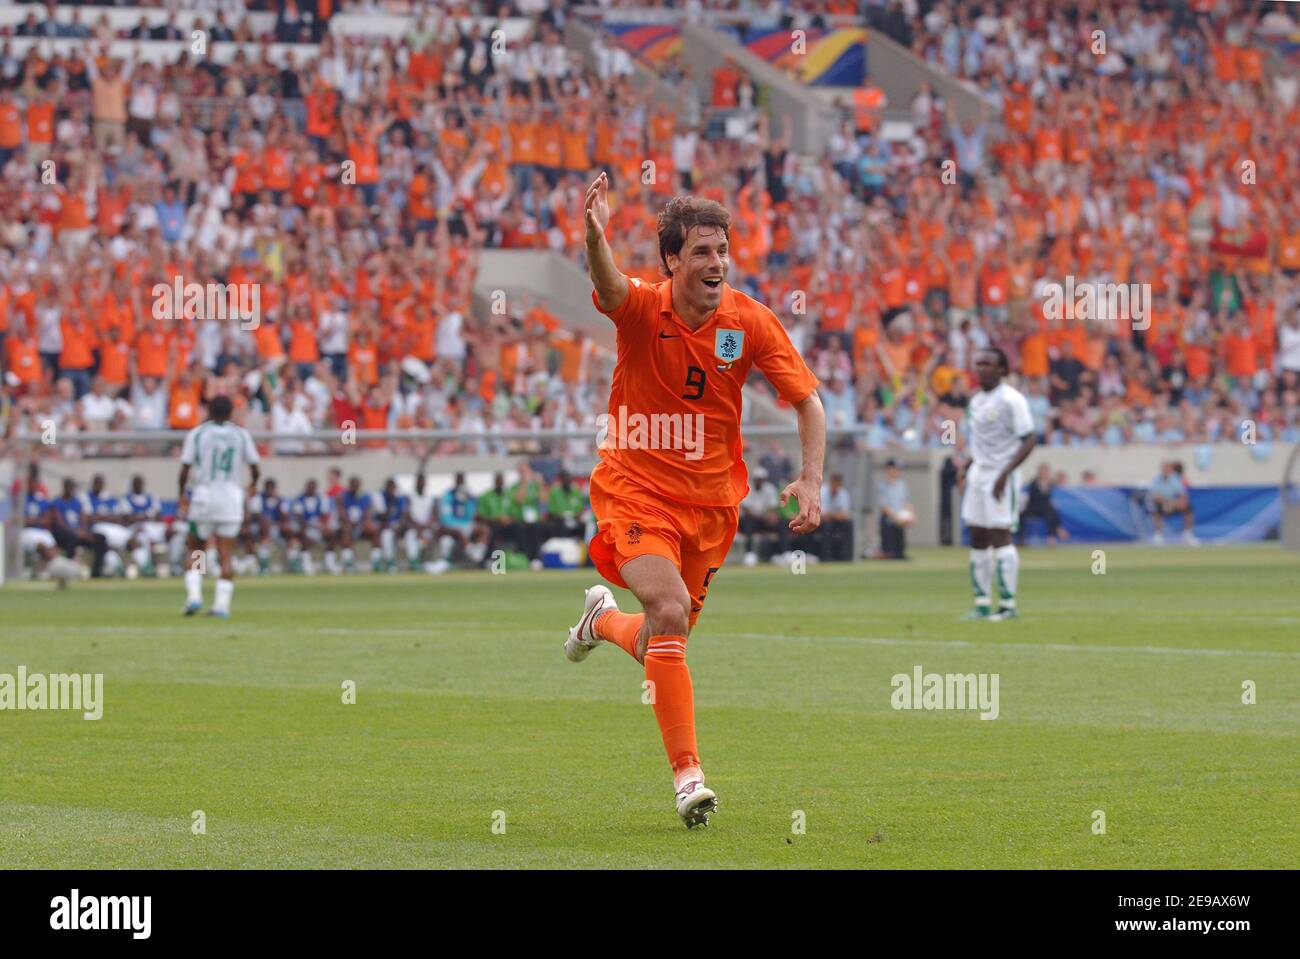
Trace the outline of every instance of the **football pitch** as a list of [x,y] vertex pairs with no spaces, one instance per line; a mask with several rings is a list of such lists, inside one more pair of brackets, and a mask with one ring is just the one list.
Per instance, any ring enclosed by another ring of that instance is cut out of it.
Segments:
[[[686,830],[673,811],[670,774],[638,664],[608,645],[578,665],[565,660],[561,645],[595,571],[239,579],[232,620],[182,619],[179,580],[8,586],[0,591],[0,673],[103,673],[103,718],[92,722],[71,711],[0,711],[0,868],[702,867],[813,868],[1296,868],[1300,853],[1300,561],[1273,546],[1198,549],[1107,548],[1103,575],[1090,548],[1024,550],[1017,622],[957,622],[970,600],[965,550],[918,550],[910,563],[809,566],[807,572],[729,565],[716,578],[689,649],[704,770],[721,803],[708,829]],[[997,675],[997,718],[984,720],[977,709],[894,709],[893,676],[923,673]],[[628,593],[616,591],[623,609],[638,608]]]

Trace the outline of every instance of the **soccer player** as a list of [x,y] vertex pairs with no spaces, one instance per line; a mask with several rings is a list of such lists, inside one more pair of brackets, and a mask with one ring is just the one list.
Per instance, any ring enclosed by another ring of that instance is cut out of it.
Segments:
[[1161,463],[1160,472],[1150,485],[1149,500],[1154,527],[1152,542],[1157,545],[1162,545],[1165,517],[1182,515],[1184,525],[1183,538],[1190,545],[1200,545],[1193,531],[1194,515],[1190,501],[1190,494],[1179,463],[1170,459]]
[[410,529],[410,499],[399,491],[395,479],[390,477],[386,482],[379,497],[376,512],[382,556],[380,564],[376,569],[384,569],[390,572],[397,572],[396,540],[400,536],[404,536]]
[[[38,467],[33,462],[29,467],[24,503],[24,526],[20,534],[20,543],[25,554],[33,552],[38,553],[48,564],[58,556],[57,543],[51,531],[51,523],[50,512],[51,500],[45,495],[43,486],[38,479]],[[64,569],[71,569],[74,565],[70,560]]]
[[474,531],[475,515],[475,500],[469,491],[464,473],[459,471],[454,477],[453,485],[440,498],[438,508],[438,561],[449,566],[459,551],[466,552]]
[[[961,518],[970,530],[970,575],[974,590],[974,610],[964,618],[996,620],[1015,618],[1019,559],[1012,537],[1018,523],[1019,467],[1035,446],[1034,422],[1025,396],[1002,380],[1009,368],[1006,354],[997,347],[986,347],[975,354],[975,372],[981,388],[972,395],[968,407],[970,461],[964,470]],[[995,575],[999,606],[994,612],[991,599]]]
[[427,489],[424,471],[423,460],[415,473],[414,491],[409,500],[407,528],[403,538],[410,571],[418,571],[421,567],[421,559],[425,543],[432,540],[436,532],[437,520],[437,495]]
[[320,543],[323,548],[323,561],[326,571],[334,575],[342,573],[334,546],[339,534],[329,523],[332,501],[318,492],[318,485],[316,479],[308,479],[305,484],[303,493],[294,498],[290,507],[289,537],[287,553],[291,571],[314,575],[315,571],[312,550],[315,544]]
[[269,478],[264,482],[261,494],[255,494],[250,498],[247,545],[249,555],[256,557],[256,568],[261,575],[270,572],[270,562],[274,545],[285,542],[285,532],[289,515],[290,503],[279,496],[276,481]]
[[355,560],[354,543],[365,540],[371,544],[371,571],[378,567],[380,552],[378,542],[378,528],[374,521],[372,495],[363,490],[361,477],[355,475],[349,478],[348,485],[336,499],[340,526],[339,531],[344,569],[349,573],[355,572]]
[[92,478],[90,489],[81,495],[83,508],[91,533],[104,536],[108,549],[105,555],[106,572],[113,575],[127,567],[122,556],[134,554],[138,545],[132,530],[121,522],[122,507],[118,498],[107,492],[103,474],[95,474]]
[[[160,518],[160,506],[156,498],[147,491],[143,475],[137,474],[132,477],[130,490],[122,497],[119,508],[123,521],[130,526],[138,544],[133,557],[141,573],[145,575],[153,575],[155,571],[153,561],[153,546],[168,543],[168,526]],[[172,559],[174,565],[179,565],[179,551]],[[180,543],[175,548],[180,550]]]
[[[589,545],[591,558],[604,578],[633,592],[644,612],[621,613],[609,588],[599,584],[587,590],[583,614],[564,645],[569,660],[581,661],[602,641],[619,647],[642,664],[674,780],[676,810],[689,828],[707,823],[718,799],[704,783],[695,728],[693,690],[685,655],[688,637],[703,607],[711,581],[724,563],[738,526],[738,504],[749,491],[740,430],[743,386],[752,367],[760,370],[797,413],[803,464],[801,472],[781,493],[782,504],[794,497],[800,508],[789,527],[798,535],[818,528],[826,420],[813,376],[772,311],[727,284],[731,216],[719,203],[692,196],[673,197],[658,215],[659,256],[668,279],[654,284],[628,278],[617,268],[605,232],[610,219],[607,174],[600,174],[586,193],[586,249],[595,305],[617,328],[617,363],[612,380],[609,417],[615,425],[601,446],[588,491],[599,529]],[[661,426],[655,438],[634,427],[640,417]]]
[[[256,495],[260,459],[250,433],[229,421],[234,407],[228,396],[216,396],[209,404],[209,419],[187,433],[182,446],[180,472],[178,481],[180,510],[188,519],[188,547],[190,554],[207,549],[214,539],[220,567],[214,602],[207,615],[228,618],[234,589],[234,547],[244,519],[244,489],[239,481],[246,465],[250,471],[249,496]],[[203,570],[194,568],[192,564],[185,574],[187,597],[184,615],[193,615],[202,608]],[[196,480],[192,489],[188,486],[192,469]]]
[[85,504],[76,492],[76,483],[71,479],[64,479],[61,496],[53,500],[49,505],[50,531],[68,559],[73,559],[78,546],[91,547],[93,554],[91,573],[92,578],[100,578],[103,574],[103,568],[109,544],[104,536],[91,530]]

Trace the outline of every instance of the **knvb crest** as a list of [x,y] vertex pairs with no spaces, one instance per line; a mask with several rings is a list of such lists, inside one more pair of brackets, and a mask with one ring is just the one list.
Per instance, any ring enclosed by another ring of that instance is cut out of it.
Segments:
[[715,356],[727,364],[734,362],[740,357],[743,350],[744,336],[744,331],[736,329],[718,329],[715,335]]

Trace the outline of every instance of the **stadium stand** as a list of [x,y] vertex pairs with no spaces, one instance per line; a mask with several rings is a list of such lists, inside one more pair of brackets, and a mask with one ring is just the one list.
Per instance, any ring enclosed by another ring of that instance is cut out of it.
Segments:
[[[537,446],[491,436],[519,429],[593,430],[608,393],[610,346],[544,297],[514,295],[508,268],[484,276],[483,265],[497,250],[564,256],[582,285],[581,193],[595,169],[611,173],[614,253],[630,275],[658,280],[653,211],[674,193],[693,191],[723,202],[734,215],[731,283],[772,305],[819,377],[831,425],[856,431],[866,449],[900,451],[941,448],[970,391],[970,356],[979,345],[998,344],[1011,356],[1048,447],[1080,448],[1229,439],[1248,420],[1263,441],[1300,442],[1300,202],[1297,148],[1296,24],[1285,5],[1192,2],[1130,7],[917,3],[719,3],[687,10],[620,3],[196,3],[183,10],[18,3],[0,14],[0,437],[34,442],[45,432],[150,432],[194,426],[208,397],[231,395],[244,426],[291,435],[338,428],[443,429],[463,434],[428,447],[370,440],[398,454],[532,453]],[[890,102],[871,76],[871,35],[881,33],[986,105],[981,113],[957,112],[925,85],[908,103]],[[1046,315],[1045,290],[1068,279],[1151,289],[1145,330],[1127,313],[1084,321]],[[758,61],[843,111],[816,152],[804,152],[791,122],[769,117]],[[687,21],[735,41],[741,54],[707,70],[687,56],[680,32]],[[91,447],[52,443],[47,456],[128,455],[146,450],[127,439]],[[277,442],[277,457],[344,451],[307,439]],[[777,410],[757,386],[754,408]],[[789,46],[800,29],[808,54]]]

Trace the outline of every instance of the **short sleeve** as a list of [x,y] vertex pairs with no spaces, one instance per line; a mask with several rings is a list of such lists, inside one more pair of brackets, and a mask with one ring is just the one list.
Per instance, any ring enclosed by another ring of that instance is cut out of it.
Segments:
[[180,461],[182,465],[189,466],[194,465],[196,458],[196,441],[197,429],[188,431],[183,441]]
[[1020,392],[1012,393],[1013,399],[1011,406],[1012,418],[1012,425],[1016,436],[1023,438],[1028,435],[1035,433],[1035,428],[1032,415],[1026,398]]
[[765,310],[759,322],[762,333],[760,348],[755,357],[755,364],[777,391],[781,399],[793,405],[805,400],[818,386],[819,382],[795,348],[783,326],[773,313]]
[[623,275],[628,285],[628,294],[620,305],[613,311],[603,310],[598,303],[596,291],[592,290],[592,302],[597,310],[608,317],[619,328],[630,322],[635,323],[657,309],[660,294],[656,288],[640,279]]

